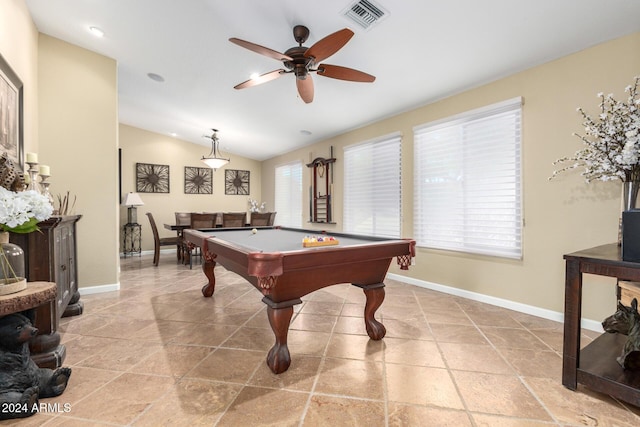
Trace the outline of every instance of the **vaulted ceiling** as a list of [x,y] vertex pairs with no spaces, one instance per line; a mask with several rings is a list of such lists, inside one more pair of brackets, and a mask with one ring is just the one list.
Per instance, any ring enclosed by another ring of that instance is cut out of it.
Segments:
[[[118,68],[119,119],[122,123],[210,147],[210,141],[202,136],[217,127],[223,151],[260,161],[468,89],[617,37],[640,31],[640,0],[447,0],[363,0],[378,6],[385,15],[367,29],[345,16],[357,0],[186,0],[26,0],[37,28],[41,32],[117,60]],[[305,46],[309,47],[324,37],[348,26],[355,33],[349,42],[323,62],[361,70],[377,77],[374,83],[355,83],[312,74],[316,94],[312,103],[304,103],[297,92],[293,73],[256,86],[235,91],[234,86],[250,78],[251,73],[263,73],[282,68],[281,62],[228,42],[233,37],[261,45],[281,53],[296,45],[291,29],[300,23],[311,30]],[[95,37],[88,29],[93,26],[102,29],[104,37]],[[163,77],[163,83],[149,77],[150,73]]]

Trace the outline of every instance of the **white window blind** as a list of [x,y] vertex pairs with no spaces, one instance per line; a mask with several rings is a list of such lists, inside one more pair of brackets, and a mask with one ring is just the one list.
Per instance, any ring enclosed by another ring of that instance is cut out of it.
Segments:
[[401,135],[397,133],[371,141],[345,147],[344,152],[344,207],[343,214],[344,228],[345,232],[385,237],[400,237],[401,233]]
[[302,227],[302,163],[298,162],[276,167],[275,172],[275,207],[277,221],[278,225],[293,227]]
[[521,159],[521,97],[443,120],[414,128],[414,234],[418,246],[498,256],[518,259],[522,257]]

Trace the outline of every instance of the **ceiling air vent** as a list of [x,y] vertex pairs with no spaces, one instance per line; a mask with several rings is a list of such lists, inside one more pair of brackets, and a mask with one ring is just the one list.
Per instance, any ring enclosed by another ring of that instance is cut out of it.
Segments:
[[348,7],[344,10],[343,14],[364,29],[369,29],[376,24],[388,16],[388,12],[379,5],[370,0],[359,0]]

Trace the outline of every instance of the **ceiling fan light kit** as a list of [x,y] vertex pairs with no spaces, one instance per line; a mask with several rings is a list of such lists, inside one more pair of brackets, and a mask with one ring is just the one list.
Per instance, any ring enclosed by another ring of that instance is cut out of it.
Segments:
[[341,49],[354,35],[352,30],[345,28],[329,35],[320,40],[308,48],[302,45],[309,37],[309,28],[297,24],[293,29],[293,36],[298,45],[290,48],[283,53],[274,50],[251,42],[235,38],[228,39],[233,43],[252,51],[283,62],[284,68],[273,70],[234,86],[235,89],[241,89],[258,85],[278,78],[284,74],[294,74],[296,78],[296,84],[299,95],[305,103],[312,103],[314,96],[314,85],[310,73],[315,72],[319,75],[336,79],[357,82],[375,82],[375,77],[361,71],[346,67],[320,63]]
[[212,140],[212,147],[211,151],[208,156],[204,156],[200,159],[209,167],[215,170],[220,168],[230,162],[230,158],[222,158],[219,149],[219,140],[217,136],[217,129],[212,129],[213,133],[211,136],[204,136]]

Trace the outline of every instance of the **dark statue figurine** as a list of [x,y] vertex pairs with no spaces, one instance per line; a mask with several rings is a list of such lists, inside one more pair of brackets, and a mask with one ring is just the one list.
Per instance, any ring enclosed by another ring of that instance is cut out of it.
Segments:
[[72,370],[66,367],[58,368],[54,370],[38,367],[30,357],[29,340],[39,332],[31,323],[27,317],[21,314],[11,314],[0,318],[0,408],[0,420],[27,417],[37,413],[39,404],[38,399],[61,395],[65,389]]
[[628,307],[619,302],[617,311],[612,315],[606,318],[602,323],[604,330],[609,333],[620,333],[628,336],[623,349],[621,355],[616,359],[623,369],[635,371],[640,369],[640,315],[638,311],[638,302],[635,297],[631,302],[631,306]]

